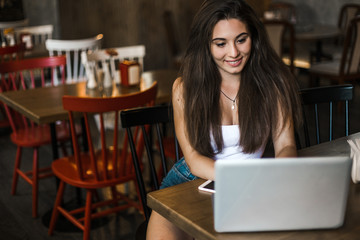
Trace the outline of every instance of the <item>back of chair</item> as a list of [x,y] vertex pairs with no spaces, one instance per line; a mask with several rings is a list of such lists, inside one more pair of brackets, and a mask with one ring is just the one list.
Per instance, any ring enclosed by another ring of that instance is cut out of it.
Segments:
[[[135,93],[116,97],[102,98],[92,98],[94,97],[85,98],[70,96],[63,96],[63,106],[65,110],[69,111],[69,117],[71,129],[74,153],[75,161],[77,168],[78,178],[83,181],[90,177],[98,183],[98,188],[105,184],[111,182],[115,183],[121,180],[132,179],[129,177],[135,177],[135,173],[131,161],[131,155],[128,151],[128,144],[126,134],[123,143],[119,141],[119,112],[123,110],[143,106],[153,105],[157,94],[157,83],[154,83],[149,89]],[[76,136],[75,127],[75,121],[79,120],[79,116],[84,118],[87,141],[89,148],[89,154],[81,154],[79,146],[80,146],[79,140]],[[104,123],[104,113],[114,112],[114,129],[113,133],[105,130]],[[100,133],[93,134],[94,129],[90,117],[95,114],[100,114]],[[138,154],[142,155],[143,145],[140,135],[137,147]],[[85,156],[90,158],[88,167],[85,162]],[[106,143],[108,139],[112,139],[112,143]],[[122,149],[120,152],[120,144],[122,143]],[[96,143],[100,140],[99,147]],[[82,174],[84,171],[85,175]]]
[[345,34],[346,30],[350,24],[351,20],[358,14],[359,14],[360,9],[360,5],[358,4],[353,3],[349,3],[343,5],[340,11],[340,15],[338,19],[338,27],[344,31]]
[[[1,87],[0,91],[8,91],[10,90],[15,91],[29,89],[27,88],[43,87],[54,84],[56,69],[61,72],[61,76],[62,82],[65,82],[65,74],[66,56],[57,56],[55,57],[49,57],[25,59],[16,61],[0,63]],[[11,110],[5,105],[5,107],[9,121],[13,131],[20,128],[26,128],[28,124],[27,120],[16,112]]]
[[48,39],[52,39],[53,35],[53,25],[49,24],[48,25],[32,26],[17,28],[14,29],[15,39],[16,37],[17,42],[21,42],[22,41],[21,37],[25,34],[29,34],[31,39],[31,44],[35,47],[40,45],[44,45],[45,47],[45,41]]
[[101,47],[101,41],[104,35],[100,34],[92,38],[72,40],[66,40],[50,39],[46,40],[46,48],[49,52],[50,57],[51,56],[61,55],[65,54],[67,59],[66,70],[67,79],[67,83],[76,82],[80,80],[85,80],[84,73],[84,67],[81,63],[81,53],[89,50],[93,50],[97,49]]
[[[18,60],[23,59],[25,50],[26,50],[25,45],[25,43],[21,43],[16,45],[10,46],[0,47],[0,64],[4,63],[5,62],[9,62]],[[8,127],[10,123],[3,108],[4,107],[2,102],[0,102],[0,116],[1,114],[0,123],[0,127]],[[4,80],[5,78],[4,74],[0,74],[0,76],[3,80],[0,81],[0,92],[5,91],[7,91],[9,87],[8,86],[9,84]]]
[[[309,88],[300,90],[300,94],[302,99],[304,115],[304,131],[305,145],[306,147],[310,146],[309,122],[308,119],[310,112],[313,112],[314,117],[313,117],[315,125],[315,143],[318,144],[321,142],[321,137],[320,130],[321,128],[320,123],[322,123],[322,126],[326,126],[326,122],[319,119],[323,116],[320,112],[319,107],[322,103],[322,106],[328,104],[329,119],[328,123],[329,127],[329,133],[328,138],[330,142],[334,138],[333,129],[334,124],[333,117],[333,109],[334,103],[345,102],[344,116],[345,130],[343,135],[348,136],[349,132],[349,102],[353,97],[353,85],[349,84],[343,85],[337,85],[321,87]],[[313,107],[313,110],[306,108],[307,105]],[[339,111],[343,110],[343,105],[337,110]],[[324,111],[327,112],[327,109]]]
[[288,60],[287,64],[288,64],[292,72],[294,72],[294,66],[295,42],[294,29],[293,25],[289,22],[284,20],[264,20],[263,22],[268,35],[270,41],[274,49],[278,56],[284,59],[284,50],[285,46],[288,50]]
[[0,47],[0,63],[10,61],[23,59],[25,50],[25,43],[21,43],[11,46]]
[[108,63],[110,65],[110,69],[111,77],[114,78],[119,75],[119,68],[118,66],[120,61],[127,60],[134,60],[139,63],[142,70],[144,69],[144,58],[146,53],[144,45],[136,45],[132,46],[114,48],[100,49],[92,51],[87,52],[82,54],[82,62],[84,65],[93,63],[97,71],[100,67],[104,66],[104,63]]
[[[147,207],[146,200],[146,188],[140,165],[142,160],[140,156],[137,154],[135,146],[136,135],[132,129],[136,127],[140,126],[143,132],[148,161],[148,165],[150,169],[151,177],[150,181],[153,185],[153,190],[159,189],[159,181],[158,176],[161,175],[165,176],[168,171],[167,161],[164,154],[162,126],[164,124],[172,123],[173,119],[171,108],[171,106],[165,105],[158,106],[128,110],[121,112],[121,119],[122,127],[126,129],[128,134],[129,142],[132,153],[132,158],[135,169],[144,211],[145,216],[147,221],[149,219],[151,210]],[[157,135],[157,140],[159,144],[159,148],[162,168],[157,170],[156,163],[152,149],[152,138],[146,130],[146,126],[155,124]],[[179,158],[179,150],[176,138],[174,138],[177,158],[178,161]],[[162,170],[162,173],[158,172]]]
[[284,2],[273,2],[269,4],[268,11],[270,11],[274,13],[274,15],[275,19],[280,20],[284,20],[293,23],[295,20],[296,22],[296,9],[294,5],[290,3]]
[[351,22],[347,30],[344,43],[343,51],[340,64],[340,75],[347,75],[346,78],[350,80],[351,79],[358,79],[360,76],[360,16],[356,16]]
[[[61,74],[62,83],[66,82],[65,81],[65,74],[66,56],[57,56],[53,57],[48,57],[25,59],[11,62],[7,62],[0,64],[0,74],[2,74],[2,82],[12,85],[6,85],[6,90],[16,90],[23,89],[34,88],[38,86],[44,87],[49,85],[53,86],[55,77],[55,69],[60,70]],[[19,79],[20,76],[20,82],[17,82]],[[8,72],[7,76],[4,75]]]

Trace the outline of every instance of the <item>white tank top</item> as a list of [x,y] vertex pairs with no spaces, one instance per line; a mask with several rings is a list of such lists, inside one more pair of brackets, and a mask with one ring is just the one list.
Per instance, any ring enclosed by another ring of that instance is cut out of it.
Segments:
[[[238,125],[223,125],[222,127],[222,131],[224,146],[222,152],[219,153],[215,155],[215,160],[222,159],[242,159],[259,158],[263,155],[265,146],[262,147],[255,152],[250,154],[246,153],[244,153],[242,148],[239,144],[240,134]],[[216,149],[217,150],[214,140],[212,140],[211,144],[216,153]]]

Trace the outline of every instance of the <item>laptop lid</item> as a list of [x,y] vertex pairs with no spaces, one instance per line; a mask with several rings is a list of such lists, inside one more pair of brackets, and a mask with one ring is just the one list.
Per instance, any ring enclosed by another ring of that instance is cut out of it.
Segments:
[[215,164],[215,171],[216,177],[214,199],[214,227],[217,232],[239,232],[311,229],[334,228],[339,227],[343,224],[350,181],[351,157],[310,157],[308,158],[270,158],[239,160],[217,160]]

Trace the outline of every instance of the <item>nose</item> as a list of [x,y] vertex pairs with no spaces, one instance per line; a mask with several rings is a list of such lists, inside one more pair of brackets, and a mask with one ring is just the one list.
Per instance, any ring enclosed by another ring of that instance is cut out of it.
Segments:
[[236,44],[235,45],[234,43],[230,45],[230,52],[229,50],[230,57],[236,58],[237,56],[238,58],[239,52],[239,51]]

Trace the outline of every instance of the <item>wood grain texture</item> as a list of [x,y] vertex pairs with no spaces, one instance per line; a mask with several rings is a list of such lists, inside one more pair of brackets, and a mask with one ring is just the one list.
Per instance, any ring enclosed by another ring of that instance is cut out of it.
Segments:
[[[293,240],[308,239],[312,240],[321,239],[357,239],[360,235],[360,185],[351,183],[350,186],[348,202],[344,225],[338,229],[318,230],[263,232],[245,233],[219,233],[215,232],[213,224],[213,212],[211,195],[206,193],[200,192],[197,188],[204,180],[200,179],[149,193],[147,198],[149,206],[172,222],[197,239],[208,239],[241,240],[245,239],[250,240]],[[349,155],[350,149],[346,140],[351,139],[360,138],[360,132],[340,139],[306,148],[299,151],[299,156],[320,156]]]
[[162,15],[167,10],[174,12],[177,36],[179,43],[184,47],[187,40],[189,27],[195,13],[198,9],[203,0],[181,1],[183,0],[157,0],[153,1],[145,0],[123,0],[119,1],[107,0],[98,1],[86,0],[80,0],[76,1],[68,0],[63,0],[59,2],[59,11],[61,31],[60,35],[62,39],[68,39],[85,38],[93,36],[100,33],[104,34],[103,44],[102,48],[118,47],[141,44],[146,45],[146,53],[144,66],[145,70],[153,70],[172,66],[170,50],[167,42],[164,23]]
[[14,109],[27,117],[31,120],[39,124],[50,123],[60,120],[68,119],[68,113],[62,108],[62,96],[67,95],[83,97],[106,97],[115,96],[132,93],[140,90],[140,88],[148,88],[154,81],[158,81],[158,90],[156,102],[158,104],[170,102],[171,96],[172,83],[177,75],[177,71],[169,70],[158,70],[156,71],[144,72],[146,83],[142,78],[140,86],[124,87],[120,85],[103,91],[95,90],[90,90],[86,88],[86,82],[82,82],[74,84],[69,84],[52,87],[39,88],[22,91],[11,91],[0,93],[0,100],[7,104]]

